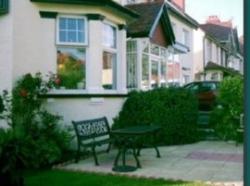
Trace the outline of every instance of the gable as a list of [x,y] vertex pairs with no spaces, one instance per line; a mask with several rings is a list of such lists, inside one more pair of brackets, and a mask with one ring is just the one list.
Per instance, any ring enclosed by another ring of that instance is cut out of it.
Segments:
[[175,43],[175,38],[170,21],[167,11],[168,11],[164,3],[162,2],[153,2],[151,3],[143,3],[135,4],[127,6],[129,8],[135,11],[140,15],[139,19],[128,25],[128,37],[137,38],[147,37],[161,45],[165,47],[168,45],[171,45]]
[[157,44],[163,47],[167,47],[169,44],[163,28],[162,23],[158,23],[158,24],[155,29],[152,37],[151,40],[152,43]]

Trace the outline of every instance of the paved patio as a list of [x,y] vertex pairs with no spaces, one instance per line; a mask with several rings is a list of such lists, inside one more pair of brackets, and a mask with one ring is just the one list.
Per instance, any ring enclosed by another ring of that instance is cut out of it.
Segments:
[[[140,160],[142,167],[133,172],[125,173],[118,173],[134,176],[180,180],[189,181],[203,181],[227,185],[243,185],[243,146],[241,145],[237,146],[233,143],[222,142],[218,141],[204,141],[188,145],[168,146],[159,148],[162,158],[156,158],[156,154],[154,149],[143,149],[141,152]],[[76,164],[74,163],[58,167],[60,168],[69,170],[89,172],[98,172],[119,174],[112,171],[113,164],[117,151],[118,150],[112,150],[109,154],[103,153],[98,156],[100,164],[100,166],[95,166],[94,163],[93,158],[91,157]],[[131,154],[127,154],[127,164],[131,165],[135,165],[135,162]]]

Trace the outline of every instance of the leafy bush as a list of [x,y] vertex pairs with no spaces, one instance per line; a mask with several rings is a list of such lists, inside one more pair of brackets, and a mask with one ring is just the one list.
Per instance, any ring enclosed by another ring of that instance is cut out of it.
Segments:
[[[8,113],[9,114],[5,114],[5,118],[8,122],[10,129],[6,132],[10,137],[11,140],[8,140],[4,146],[14,146],[17,156],[20,160],[21,166],[27,168],[37,168],[50,166],[60,160],[67,149],[70,141],[70,136],[66,129],[59,128],[59,123],[62,117],[47,112],[42,106],[43,100],[39,96],[40,93],[44,93],[48,91],[48,83],[42,80],[40,73],[33,76],[30,74],[25,74],[17,83],[12,92],[11,96],[5,92],[3,96],[6,103],[10,102]],[[0,157],[7,153],[4,149],[0,149]]]
[[[113,129],[141,125],[148,125],[152,124],[161,126],[162,129],[157,136],[157,142],[161,144],[181,144],[193,142],[197,140],[197,124],[198,104],[197,100],[194,95],[187,91],[181,88],[161,88],[145,92],[131,92],[128,98],[124,104],[122,109],[118,117],[114,119]],[[147,138],[146,141],[151,140]]]
[[211,125],[214,126],[216,132],[219,137],[224,140],[235,140],[236,134],[236,130],[239,126],[239,118],[241,113],[243,113],[243,78],[239,76],[234,76],[236,77],[228,77],[223,80],[220,85],[219,92],[218,101],[221,105],[221,107],[217,108],[212,112],[210,122]]

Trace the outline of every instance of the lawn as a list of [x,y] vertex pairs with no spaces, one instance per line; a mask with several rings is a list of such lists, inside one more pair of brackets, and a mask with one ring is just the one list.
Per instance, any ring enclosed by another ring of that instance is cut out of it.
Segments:
[[206,186],[202,183],[191,182],[171,181],[167,181],[159,179],[156,180],[152,179],[146,179],[123,176],[108,175],[89,173],[74,172],[55,170],[48,170],[44,171],[32,172],[25,173],[25,186]]

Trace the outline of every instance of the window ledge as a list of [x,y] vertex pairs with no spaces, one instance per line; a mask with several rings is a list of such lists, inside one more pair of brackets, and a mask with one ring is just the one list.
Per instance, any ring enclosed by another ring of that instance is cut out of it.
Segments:
[[120,92],[116,90],[104,90],[97,93],[98,92],[89,92],[86,90],[66,90],[54,89],[56,90],[52,90],[45,94],[40,95],[40,97],[45,98],[84,98],[101,97],[107,97],[111,98],[122,97],[126,97],[128,96],[127,92]]

